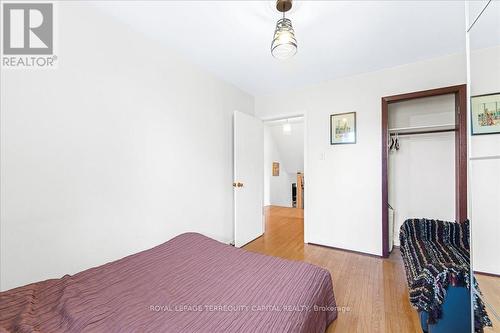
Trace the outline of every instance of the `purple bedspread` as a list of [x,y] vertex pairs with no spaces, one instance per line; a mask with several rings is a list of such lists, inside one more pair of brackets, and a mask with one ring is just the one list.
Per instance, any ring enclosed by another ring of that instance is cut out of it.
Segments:
[[232,247],[195,233],[186,233],[156,247],[101,266],[89,269],[74,275],[35,283],[0,293],[0,332],[38,332],[45,333],[68,332],[284,332],[323,332],[337,316],[331,278],[327,270],[305,263],[286,260],[254,253]]

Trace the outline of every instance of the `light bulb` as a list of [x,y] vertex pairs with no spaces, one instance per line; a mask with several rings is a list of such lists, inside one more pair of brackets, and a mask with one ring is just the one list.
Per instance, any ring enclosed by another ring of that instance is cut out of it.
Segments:
[[287,135],[291,134],[291,129],[292,131],[291,124],[287,122],[288,123],[283,124],[283,132],[286,136]]

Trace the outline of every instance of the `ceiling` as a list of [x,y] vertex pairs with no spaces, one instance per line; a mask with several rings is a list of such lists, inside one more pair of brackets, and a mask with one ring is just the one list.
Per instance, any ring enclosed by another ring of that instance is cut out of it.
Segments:
[[338,78],[464,51],[465,47],[464,27],[464,1],[366,1],[354,2],[332,1],[296,1],[288,16],[292,20],[299,46],[297,55],[291,59],[281,61],[273,58],[269,52],[276,21],[281,17],[274,7],[274,0],[255,1],[112,1],[96,4],[111,15],[152,39],[159,42],[194,63],[253,95],[269,94]]
[[[469,36],[471,49],[479,49],[487,47],[496,46],[500,45],[500,1],[493,1],[489,3],[485,0],[478,1],[473,1],[469,2],[470,23],[474,22],[474,24],[470,30]],[[487,4],[486,10],[483,10]],[[475,19],[479,16],[479,19]]]

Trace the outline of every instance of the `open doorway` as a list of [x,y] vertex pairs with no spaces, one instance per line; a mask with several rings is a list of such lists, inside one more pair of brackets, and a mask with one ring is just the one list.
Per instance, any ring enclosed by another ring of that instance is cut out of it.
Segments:
[[[304,117],[300,116],[264,121],[264,201],[265,223],[265,231],[274,226],[269,225],[277,220],[275,215],[280,215],[280,221],[283,221],[283,227],[291,227],[295,220],[300,225],[300,229],[303,230],[303,216],[306,180],[306,175],[304,172]],[[285,215],[289,217],[288,222],[282,220]],[[297,224],[292,227],[297,229]]]
[[290,118],[268,121],[264,121],[264,206],[274,206],[304,209],[304,121],[303,117]]
[[259,246],[263,244],[280,246],[280,244],[294,242],[299,246],[304,246],[304,218],[306,179],[307,175],[304,171],[305,139],[305,116],[297,116],[263,121],[253,116],[234,110],[233,127],[233,158],[234,228],[234,243],[235,247],[250,246]]

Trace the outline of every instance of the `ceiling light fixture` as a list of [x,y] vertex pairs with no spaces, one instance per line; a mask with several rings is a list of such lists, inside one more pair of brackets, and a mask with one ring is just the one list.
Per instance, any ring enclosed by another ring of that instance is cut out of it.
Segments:
[[286,135],[290,135],[292,130],[291,124],[290,124],[288,119],[287,118],[286,123],[283,124],[283,134]]
[[279,19],[277,22],[271,47],[271,52],[274,57],[280,59],[286,59],[291,57],[295,55],[297,51],[297,42],[292,25],[291,20],[286,18],[285,17],[285,13],[292,8],[292,0],[276,0],[276,6],[277,10],[283,13],[283,18]]

